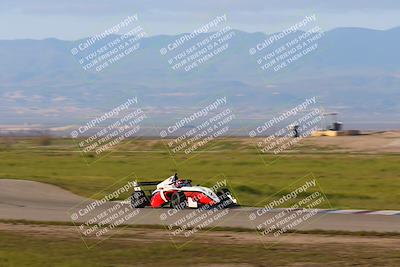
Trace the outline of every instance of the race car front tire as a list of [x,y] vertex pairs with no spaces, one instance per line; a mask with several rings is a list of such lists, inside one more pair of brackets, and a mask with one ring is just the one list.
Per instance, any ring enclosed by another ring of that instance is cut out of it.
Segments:
[[228,193],[229,195],[231,194],[229,189],[225,188],[221,188],[220,190],[216,192],[217,196],[222,199],[228,198],[227,197]]
[[232,202],[231,198],[229,198],[233,196],[232,195],[229,189],[225,188],[222,188],[216,193],[218,197],[219,197],[221,201],[221,205],[225,205],[225,209],[227,207],[235,206],[236,204]]

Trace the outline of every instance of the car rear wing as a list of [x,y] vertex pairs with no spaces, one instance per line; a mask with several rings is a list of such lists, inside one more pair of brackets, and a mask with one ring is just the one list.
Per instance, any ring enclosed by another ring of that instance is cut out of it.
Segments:
[[142,191],[144,190],[140,187],[149,186],[156,186],[163,181],[144,181],[142,182],[134,181],[134,191]]

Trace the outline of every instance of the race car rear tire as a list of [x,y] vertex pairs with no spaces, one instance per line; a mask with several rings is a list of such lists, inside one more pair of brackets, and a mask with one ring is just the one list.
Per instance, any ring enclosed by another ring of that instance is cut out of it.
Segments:
[[130,201],[131,199],[131,207],[134,208],[143,208],[149,205],[149,201],[147,197],[143,191],[134,191],[131,196]]
[[171,201],[170,201],[172,209],[183,209],[187,207],[187,200],[185,194],[182,192],[174,192],[171,197]]

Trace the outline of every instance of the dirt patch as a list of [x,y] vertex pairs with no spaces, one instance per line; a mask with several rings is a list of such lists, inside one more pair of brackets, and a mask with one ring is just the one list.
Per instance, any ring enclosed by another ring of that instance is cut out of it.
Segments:
[[[346,244],[347,245],[363,245],[373,247],[379,247],[398,248],[400,251],[400,237],[389,237],[334,235],[312,234],[288,234],[277,239],[272,237],[262,237],[254,232],[209,231],[197,233],[191,241],[199,243],[222,244],[260,244],[260,242],[273,244],[278,241],[281,244],[308,245]],[[24,235],[39,237],[66,238],[73,238],[80,239],[79,231],[73,226],[43,225],[16,224],[6,223],[0,223],[0,231],[7,232],[18,233]],[[170,233],[166,230],[159,229],[133,228],[126,228],[116,229],[111,239],[121,242],[131,242],[135,241],[146,242],[164,242],[170,239]],[[178,238],[173,241],[185,243],[190,240],[183,238]]]
[[[400,153],[400,131],[388,131],[386,132],[373,132],[355,136],[320,137],[308,137],[303,139],[296,145],[284,152],[294,152],[300,150],[310,152],[323,152],[327,153],[344,152],[382,153]],[[238,141],[246,146],[256,146],[257,143],[263,140],[263,138],[236,138],[232,140]]]

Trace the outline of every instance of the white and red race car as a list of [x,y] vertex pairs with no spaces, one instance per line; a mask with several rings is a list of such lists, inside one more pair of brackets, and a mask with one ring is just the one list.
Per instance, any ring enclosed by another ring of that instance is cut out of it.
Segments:
[[[221,188],[216,192],[209,188],[201,186],[192,186],[191,180],[185,179],[179,179],[176,174],[162,181],[150,182],[134,182],[134,191],[131,197],[131,206],[135,208],[141,208],[149,206],[153,208],[169,207],[174,209],[193,208],[197,208],[205,206],[211,207],[216,206],[231,207],[237,205],[237,201],[227,188]],[[145,189],[142,187],[151,186],[156,186],[156,190],[150,190],[148,195],[145,194]]]

